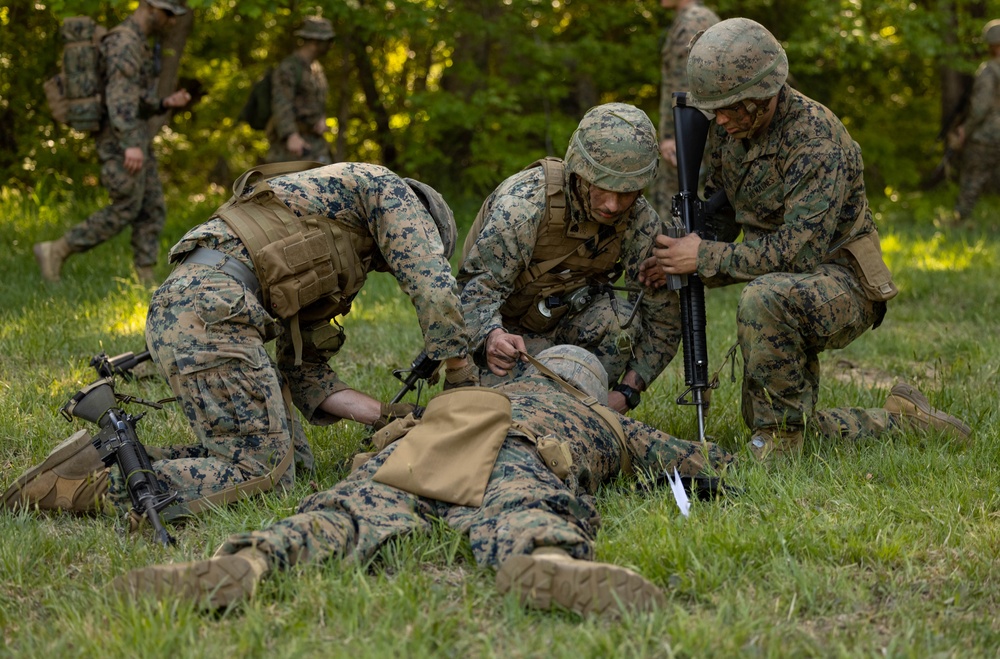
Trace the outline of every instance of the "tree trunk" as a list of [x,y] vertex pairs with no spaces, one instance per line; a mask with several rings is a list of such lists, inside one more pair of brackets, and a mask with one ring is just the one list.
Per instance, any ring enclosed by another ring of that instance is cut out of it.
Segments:
[[[183,15],[176,17],[174,26],[162,38],[162,51],[161,68],[157,91],[160,98],[168,96],[177,89],[180,67],[180,59],[187,41],[193,29],[194,21],[193,11],[189,11]],[[163,126],[169,121],[172,111],[168,111],[162,114],[151,117],[148,121],[150,135],[156,135]]]

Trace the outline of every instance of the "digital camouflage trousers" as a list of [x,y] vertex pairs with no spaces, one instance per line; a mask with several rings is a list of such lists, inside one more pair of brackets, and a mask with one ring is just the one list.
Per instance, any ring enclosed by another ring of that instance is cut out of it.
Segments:
[[844,408],[817,410],[820,378],[819,354],[825,350],[845,347],[879,321],[884,313],[884,303],[872,302],[864,296],[853,272],[839,265],[821,265],[815,272],[802,274],[774,273],[761,276],[747,284],[741,294],[737,314],[737,334],[744,361],[742,392],[742,411],[745,422],[752,431],[774,428],[800,429],[806,427],[827,438],[856,439],[881,435],[889,426],[888,413],[882,409]]
[[281,376],[265,350],[265,342],[274,336],[276,324],[253,295],[229,275],[204,265],[180,264],[152,297],[147,317],[146,340],[153,359],[173,390],[199,441],[197,445],[147,449],[155,461],[153,467],[164,486],[178,492],[182,505],[269,474],[294,446],[295,461],[274,485],[289,485],[294,479],[295,467],[312,468],[312,455],[298,419],[294,424],[294,440],[290,416],[298,416],[283,401]]
[[64,237],[76,253],[86,251],[114,237],[127,227],[131,227],[131,244],[135,267],[153,266],[158,262],[159,238],[164,226],[166,211],[164,195],[155,158],[148,148],[142,169],[136,174],[129,173],[124,166],[124,153],[114,136],[110,134],[110,127],[106,127],[97,137],[97,148],[101,164],[101,180],[110,197],[110,204],[91,214],[87,219],[68,230]]
[[481,508],[459,506],[421,497],[375,481],[371,478],[399,444],[389,446],[336,486],[303,499],[297,513],[263,530],[233,535],[221,546],[216,555],[237,553],[242,548],[253,546],[267,554],[273,567],[280,568],[338,558],[361,564],[371,559],[386,541],[417,531],[428,531],[436,518],[468,537],[478,565],[497,567],[512,555],[529,554],[537,547],[561,547],[576,559],[593,559],[593,542],[601,520],[589,495],[576,496],[540,460],[534,448],[518,438],[507,436],[494,465]]

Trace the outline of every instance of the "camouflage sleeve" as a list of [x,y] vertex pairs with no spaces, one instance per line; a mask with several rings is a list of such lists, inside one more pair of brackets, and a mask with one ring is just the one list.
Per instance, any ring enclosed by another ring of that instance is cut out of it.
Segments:
[[466,322],[471,338],[470,349],[477,350],[492,330],[503,327],[500,309],[514,290],[516,279],[530,264],[537,236],[538,224],[545,213],[545,186],[541,183],[537,188],[538,194],[526,197],[498,191],[487,201],[483,226],[461,268],[459,277],[463,283],[461,300]]
[[619,420],[623,428],[635,471],[645,473],[654,478],[665,472],[672,474],[675,467],[681,476],[694,476],[710,473],[727,465],[734,460],[734,456],[714,443],[707,441],[705,451],[700,443],[679,439],[635,419],[619,414]]
[[105,100],[109,121],[123,150],[132,147],[148,148],[146,123],[142,118],[144,110],[152,109],[152,105],[158,105],[158,99],[152,99],[152,84],[144,74],[144,59],[145,49],[140,39],[127,29],[113,30],[102,42],[104,53],[106,72]]
[[295,100],[296,96],[296,81],[300,79],[304,65],[295,54],[285,58],[272,73],[272,85],[271,106],[273,127],[279,139],[283,141],[298,130],[296,120]]
[[968,117],[964,123],[964,127],[967,139],[972,137],[984,124],[992,112],[997,112],[996,108],[998,104],[997,100],[1000,95],[1000,81],[996,72],[1000,70],[1000,66],[991,67],[989,62],[981,65],[975,78],[970,98],[970,107]]
[[780,182],[751,199],[737,197],[733,202],[738,216],[745,212],[744,205],[749,204],[764,208],[772,206],[783,210],[783,222],[775,231],[745,232],[743,243],[733,243],[702,240],[698,254],[698,271],[707,285],[714,286],[749,281],[759,276],[774,272],[804,273],[814,270],[824,259],[838,229],[841,211],[851,192],[847,167],[847,156],[841,147],[828,140],[813,138],[796,147],[770,175]]
[[[632,356],[625,370],[633,370],[649,385],[670,362],[676,354],[681,337],[680,307],[678,293],[665,288],[653,289],[647,287],[640,304],[639,315],[642,328],[641,337],[632,348]],[[623,239],[622,261],[626,285],[637,289],[642,287],[638,282],[639,265],[651,254],[652,245],[660,228],[659,217],[643,196],[637,203],[637,217]],[[629,297],[634,303],[637,293],[630,293]]]
[[424,340],[425,351],[431,359],[440,360],[467,355],[469,340],[458,294],[458,287],[444,252],[444,247],[433,219],[407,184],[388,169],[372,166],[376,173],[368,191],[368,199],[364,201],[371,232],[382,255],[401,288],[414,305]]

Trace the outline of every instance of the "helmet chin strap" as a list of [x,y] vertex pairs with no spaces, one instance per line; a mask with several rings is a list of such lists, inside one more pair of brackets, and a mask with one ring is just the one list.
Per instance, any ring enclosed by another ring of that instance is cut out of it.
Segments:
[[752,100],[744,100],[743,105],[748,114],[753,116],[753,121],[749,129],[730,134],[736,139],[745,139],[756,136],[761,128],[764,117],[767,113],[769,106],[769,102],[765,101],[762,105]]

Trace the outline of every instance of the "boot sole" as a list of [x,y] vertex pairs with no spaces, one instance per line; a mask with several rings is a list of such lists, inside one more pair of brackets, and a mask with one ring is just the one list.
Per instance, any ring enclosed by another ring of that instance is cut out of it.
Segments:
[[200,608],[211,610],[221,609],[252,596],[258,579],[255,575],[250,562],[241,556],[231,555],[217,558],[178,564],[160,565],[134,570],[115,579],[112,586],[117,591],[131,597],[150,596],[158,600],[177,599],[193,603]]
[[644,612],[661,608],[665,603],[665,597],[660,589],[640,575],[628,569],[613,565],[568,559],[560,560],[545,560],[526,555],[520,555],[506,559],[497,574],[497,587],[502,594],[514,590],[523,604],[534,608],[549,609],[555,605],[585,616],[592,614],[607,617],[617,617],[624,611]]
[[933,426],[933,421],[945,424],[964,438],[971,436],[971,428],[959,419],[951,415],[932,407],[926,397],[916,388],[906,383],[900,383],[893,387],[884,407],[891,413],[906,415],[913,417],[928,430],[942,430]]
[[10,510],[21,506],[20,495],[25,486],[32,482],[37,476],[63,462],[74,455],[88,444],[92,443],[92,438],[86,430],[79,430],[56,447],[46,458],[43,462],[25,471],[3,494],[3,505]]

